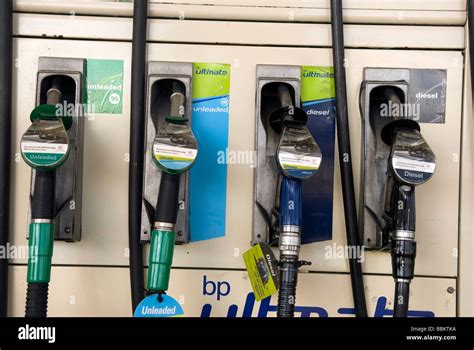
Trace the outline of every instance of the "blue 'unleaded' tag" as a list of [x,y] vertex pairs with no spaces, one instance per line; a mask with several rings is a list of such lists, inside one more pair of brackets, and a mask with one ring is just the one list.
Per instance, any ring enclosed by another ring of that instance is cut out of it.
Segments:
[[184,311],[180,305],[176,300],[169,296],[164,294],[163,293],[161,303],[158,299],[158,294],[154,294],[147,297],[143,299],[137,307],[134,313],[134,317],[179,317],[184,315]]

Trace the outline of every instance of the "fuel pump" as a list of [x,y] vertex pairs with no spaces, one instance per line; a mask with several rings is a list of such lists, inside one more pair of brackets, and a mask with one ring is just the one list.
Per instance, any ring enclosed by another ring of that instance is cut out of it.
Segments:
[[436,159],[435,155],[421,134],[419,125],[416,121],[405,119],[398,119],[389,123],[382,129],[381,138],[390,148],[390,155],[388,161],[388,178],[386,190],[386,197],[385,218],[387,223],[385,229],[390,241],[392,268],[392,274],[395,281],[394,317],[407,317],[409,301],[409,289],[410,283],[414,276],[414,271],[416,252],[415,229],[416,220],[415,199],[415,187],[429,181],[433,175],[436,167]]
[[319,168],[322,158],[320,148],[306,127],[307,115],[303,110],[294,106],[288,86],[281,83],[278,87],[278,94],[281,107],[272,113],[270,117],[270,124],[274,131],[280,135],[276,156],[276,160],[281,178],[280,197],[280,225],[279,248],[280,252],[279,271],[279,285],[277,317],[293,317],[294,313],[298,268],[303,265],[309,265],[311,262],[299,261],[299,254],[301,242],[302,210],[301,200],[302,190],[301,184],[303,180],[307,179],[314,175]]
[[48,292],[51,270],[51,263],[55,230],[55,193],[56,169],[64,163],[68,156],[70,148],[68,136],[66,130],[72,126],[72,117],[60,116],[56,109],[56,104],[60,102],[62,96],[61,89],[61,78],[55,78],[47,92],[46,104],[40,105],[33,110],[30,117],[32,124],[23,135],[21,139],[21,150],[22,156],[26,163],[34,169],[34,188],[31,207],[31,222],[29,228],[29,242],[28,247],[29,251],[27,275],[28,286],[27,291],[25,317],[46,317],[47,312]]
[[163,125],[158,131],[153,143],[153,154],[154,160],[162,173],[154,219],[153,229],[151,235],[147,289],[147,294],[158,294],[158,301],[168,288],[175,241],[174,228],[177,220],[180,179],[180,175],[190,169],[194,163],[198,152],[198,146],[187,119],[184,115],[185,109],[185,95],[180,82],[174,81],[170,98],[170,116],[166,117]]

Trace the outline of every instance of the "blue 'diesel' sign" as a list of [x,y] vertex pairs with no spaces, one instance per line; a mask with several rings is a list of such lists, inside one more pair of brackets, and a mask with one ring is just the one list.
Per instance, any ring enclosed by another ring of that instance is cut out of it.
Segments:
[[336,104],[333,67],[318,67],[302,66],[301,95],[302,108],[307,114],[308,118],[307,127],[320,147],[322,155],[322,161],[318,172],[312,177],[302,183],[302,232],[301,236],[302,244],[317,242],[332,239],[333,203],[334,162],[335,144],[336,116]]

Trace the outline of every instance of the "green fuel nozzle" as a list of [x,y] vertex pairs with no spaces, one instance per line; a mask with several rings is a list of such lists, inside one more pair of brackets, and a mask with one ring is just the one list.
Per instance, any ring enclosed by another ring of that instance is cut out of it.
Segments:
[[47,103],[36,107],[30,115],[31,125],[23,135],[20,142],[22,156],[26,163],[31,167],[38,170],[52,170],[60,166],[67,158],[70,149],[68,136],[66,131],[72,124],[72,117],[62,116],[61,109],[56,107],[62,97],[60,88],[61,84],[60,78],[55,78],[50,89],[47,92]]
[[30,118],[32,123],[21,139],[21,154],[26,163],[35,170],[34,186],[31,207],[31,222],[29,228],[29,250],[27,276],[28,287],[27,292],[25,317],[47,317],[48,290],[51,272],[51,266],[55,228],[54,221],[56,211],[55,204],[55,169],[65,162],[69,153],[69,139],[66,131],[71,125],[72,121],[71,117],[63,117],[55,106],[61,101],[61,78],[54,78],[50,88],[47,92],[47,103],[36,107],[32,112]]
[[165,293],[168,288],[173,255],[175,238],[174,227],[177,219],[179,196],[180,175],[190,169],[195,162],[198,152],[198,145],[185,114],[185,96],[181,85],[177,80],[173,85],[173,91],[170,97],[170,116],[166,117],[164,123],[157,133],[153,143],[153,156],[156,163],[162,172],[157,203],[155,210],[154,226],[151,235],[151,239],[147,288],[149,293]]

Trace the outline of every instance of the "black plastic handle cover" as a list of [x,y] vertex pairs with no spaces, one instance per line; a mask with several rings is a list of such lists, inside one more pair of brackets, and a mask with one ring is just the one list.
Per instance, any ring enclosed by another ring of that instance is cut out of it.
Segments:
[[36,172],[33,196],[32,203],[32,219],[48,219],[53,220],[55,216],[55,174],[54,170],[52,171],[37,170]]
[[171,174],[164,172],[162,172],[160,185],[157,204],[155,211],[155,222],[171,223],[174,224],[176,223],[179,201],[179,196],[180,174]]

